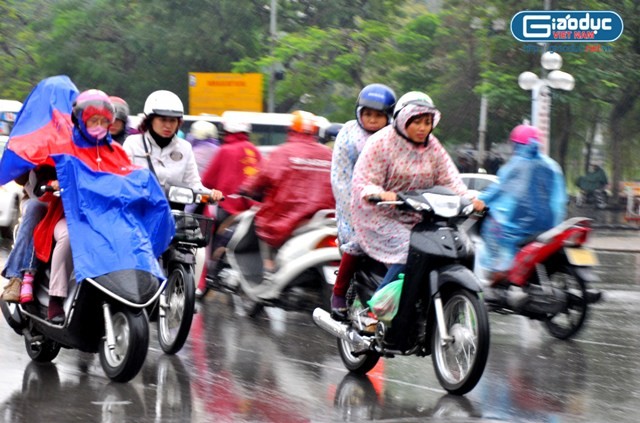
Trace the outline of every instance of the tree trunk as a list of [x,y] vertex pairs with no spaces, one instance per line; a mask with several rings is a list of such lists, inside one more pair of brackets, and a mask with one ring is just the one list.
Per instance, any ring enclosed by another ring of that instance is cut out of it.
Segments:
[[633,108],[637,100],[640,90],[637,84],[632,84],[622,91],[622,97],[616,102],[610,115],[610,127],[612,136],[611,143],[611,152],[613,164],[612,171],[612,191],[614,199],[617,199],[619,194],[619,184],[623,172],[622,161],[624,138],[623,122],[624,118]]

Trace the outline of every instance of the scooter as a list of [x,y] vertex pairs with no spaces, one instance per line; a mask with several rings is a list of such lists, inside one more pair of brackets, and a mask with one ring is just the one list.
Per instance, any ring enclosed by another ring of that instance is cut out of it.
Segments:
[[[589,304],[598,302],[602,295],[600,291],[589,288],[589,284],[600,281],[593,268],[598,265],[598,258],[594,251],[585,246],[591,229],[590,225],[591,219],[580,217],[574,217],[549,230],[534,236],[524,242],[514,259],[513,264],[507,273],[507,280],[494,287],[486,289],[485,299],[490,310],[504,314],[517,314],[543,322],[551,335],[559,339],[568,339],[577,333],[583,325],[587,316]],[[487,213],[478,213],[469,218],[469,233],[477,247],[482,243],[477,223],[486,217]],[[483,271],[477,262],[474,269],[480,279],[484,279]],[[520,287],[522,291],[515,295],[512,286]]]
[[[151,320],[157,320],[158,341],[163,351],[168,354],[174,354],[181,350],[185,343],[189,333],[195,309],[195,284],[194,277],[196,262],[196,249],[206,246],[209,241],[214,219],[193,213],[189,213],[179,210],[171,210],[176,224],[176,232],[169,247],[160,260],[163,269],[167,278],[167,284],[159,298],[158,304],[154,304],[149,313]],[[175,186],[169,186],[167,192],[167,197],[170,203],[178,205],[203,204],[211,203],[208,191],[204,193],[187,187]]]
[[137,375],[144,363],[147,353],[149,341],[149,328],[146,309],[156,302],[164,289],[166,282],[161,283],[150,273],[138,270],[128,270],[118,271],[94,278],[88,278],[79,283],[70,280],[68,294],[64,302],[65,320],[61,325],[47,321],[47,307],[49,303],[49,286],[50,266],[45,264],[37,270],[34,281],[34,300],[26,304],[9,304],[0,300],[0,307],[9,326],[19,335],[24,337],[27,353],[31,359],[37,362],[50,362],[56,357],[62,347],[93,353],[99,353],[101,365],[106,375],[112,380],[118,382],[127,382]]
[[207,277],[207,286],[211,289],[238,295],[245,313],[254,318],[265,306],[278,307],[288,311],[310,311],[319,304],[328,309],[330,308],[330,297],[341,257],[337,243],[337,229],[334,210],[320,210],[306,223],[296,229],[289,240],[278,250],[275,260],[276,269],[269,281],[263,279],[263,265],[256,233],[254,219],[258,208],[252,208],[235,216],[233,225],[225,229],[233,233],[223,253],[218,258],[215,265],[209,267]]
[[423,220],[412,228],[407,265],[396,314],[390,322],[377,321],[370,317],[370,309],[366,306],[387,272],[386,266],[364,255],[347,294],[348,322],[335,321],[327,311],[317,308],[313,311],[313,319],[318,326],[337,337],[338,349],[345,368],[354,373],[365,374],[376,365],[380,358],[401,355],[431,356],[436,375],[442,387],[451,394],[463,395],[475,387],[482,375],[488,358],[490,337],[488,313],[482,298],[482,290],[476,277],[471,270],[474,258],[473,245],[464,232],[459,230],[458,222],[472,212],[473,204],[444,187],[435,187],[419,192],[398,193],[399,202],[379,202],[379,205],[394,205],[420,214]]

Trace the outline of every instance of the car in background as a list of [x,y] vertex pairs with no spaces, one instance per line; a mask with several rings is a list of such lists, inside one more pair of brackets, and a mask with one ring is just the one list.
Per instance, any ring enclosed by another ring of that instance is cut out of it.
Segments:
[[[4,238],[9,239],[13,237],[13,229],[17,225],[19,217],[19,205],[23,187],[12,181],[0,187],[0,235]],[[0,159],[4,152],[9,135],[15,121],[16,117],[22,106],[21,102],[14,100],[10,100],[0,99]]]
[[[12,239],[14,228],[18,223],[20,215],[19,206],[23,190],[16,182],[12,181],[0,187],[0,236],[4,239]],[[6,140],[0,140],[0,158],[5,147]]]
[[477,195],[486,189],[493,184],[498,183],[499,179],[496,175],[483,173],[461,173],[460,175],[463,181],[469,190],[470,193]]

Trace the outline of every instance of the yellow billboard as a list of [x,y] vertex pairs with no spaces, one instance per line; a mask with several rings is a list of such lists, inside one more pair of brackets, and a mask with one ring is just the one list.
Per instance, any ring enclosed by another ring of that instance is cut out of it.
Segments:
[[229,110],[263,112],[263,75],[258,73],[205,73],[189,72],[189,114],[196,115],[204,113],[222,115],[223,112]]

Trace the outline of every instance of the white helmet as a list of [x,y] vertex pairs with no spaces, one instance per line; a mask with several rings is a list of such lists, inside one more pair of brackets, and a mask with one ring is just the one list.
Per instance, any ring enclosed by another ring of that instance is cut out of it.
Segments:
[[175,117],[182,118],[184,114],[184,109],[183,104],[179,97],[172,92],[165,90],[158,90],[149,95],[145,102],[143,111],[146,116],[155,115],[170,117]]
[[393,115],[394,119],[398,114],[406,105],[410,104],[414,104],[426,106],[431,108],[435,108],[433,101],[428,95],[422,92],[416,91],[410,91],[400,97],[396,104],[394,110]]
[[223,115],[222,123],[222,127],[225,132],[230,133],[251,133],[252,127],[250,123],[236,116]]
[[195,122],[191,125],[190,132],[194,139],[201,140],[210,139],[214,139],[218,138],[218,132],[216,126],[212,123],[204,120],[200,120]]

